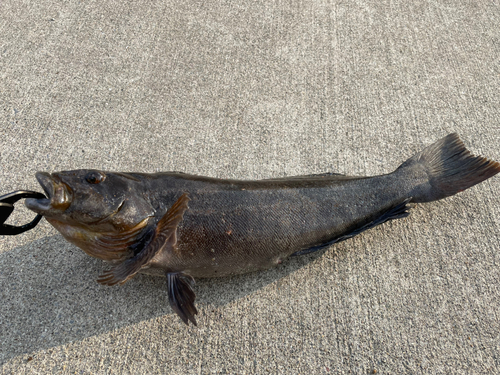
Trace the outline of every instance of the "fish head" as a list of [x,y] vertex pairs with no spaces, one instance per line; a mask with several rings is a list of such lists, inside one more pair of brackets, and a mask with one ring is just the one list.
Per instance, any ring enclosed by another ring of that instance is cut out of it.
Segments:
[[76,243],[80,237],[88,238],[102,233],[113,234],[128,233],[154,214],[154,210],[148,201],[141,187],[141,180],[138,176],[126,173],[115,173],[96,170],[75,170],[53,173],[37,172],[36,177],[47,197],[46,199],[26,199],[25,204],[27,208],[43,216],[70,241]]

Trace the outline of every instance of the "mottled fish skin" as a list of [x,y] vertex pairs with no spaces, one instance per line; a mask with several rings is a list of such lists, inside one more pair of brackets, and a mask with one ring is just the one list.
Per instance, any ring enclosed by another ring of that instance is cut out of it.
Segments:
[[394,184],[398,178],[393,175],[381,176],[373,178],[348,178],[333,175],[311,176],[300,178],[253,181],[237,181],[213,179],[181,174],[164,173],[153,176],[142,176],[149,191],[158,191],[151,203],[159,211],[164,211],[163,202],[174,202],[181,192],[189,192],[189,208],[178,228],[178,246],[176,252],[161,252],[151,263],[151,268],[167,268],[172,271],[182,271],[194,277],[213,277],[239,274],[276,266],[293,253],[321,244],[344,233],[353,226],[362,225],[375,219],[378,214],[399,203],[407,197],[408,191],[401,190]]
[[352,177],[335,174],[329,174],[251,181],[229,180],[196,176],[175,172],[150,174],[138,173],[119,173],[89,170],[81,170],[53,173],[37,173],[37,177],[49,199],[26,199],[27,207],[43,216],[70,241],[92,256],[111,262],[114,266],[99,278],[99,282],[110,285],[123,283],[138,272],[166,274],[170,305],[184,321],[196,324],[192,277],[217,277],[245,273],[275,266],[293,254],[302,254],[348,238],[383,222],[408,215],[409,203],[429,202],[456,194],[500,172],[500,164],[485,158],[471,155],[456,134],[450,134],[409,159],[392,173],[371,177]]

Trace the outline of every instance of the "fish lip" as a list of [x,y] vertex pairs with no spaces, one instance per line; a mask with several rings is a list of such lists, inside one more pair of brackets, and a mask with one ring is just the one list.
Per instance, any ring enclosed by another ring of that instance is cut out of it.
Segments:
[[55,185],[52,177],[49,173],[45,172],[38,172],[34,175],[41,186],[49,200],[54,196],[55,190]]
[[57,176],[57,174],[50,174],[46,172],[36,172],[35,177],[46,194],[47,198],[38,199],[30,198],[25,200],[25,206],[29,209],[39,214],[46,215],[53,211],[60,212],[68,208],[72,200],[72,189]]

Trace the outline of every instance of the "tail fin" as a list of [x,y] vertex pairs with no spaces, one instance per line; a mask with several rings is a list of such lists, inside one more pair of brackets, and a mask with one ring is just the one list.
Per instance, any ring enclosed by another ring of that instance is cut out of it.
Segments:
[[473,186],[495,175],[500,172],[500,163],[478,156],[472,155],[466,148],[457,133],[448,135],[409,159],[398,168],[397,172],[405,172],[405,176],[417,183],[411,194],[413,202],[428,202],[441,199],[455,194]]

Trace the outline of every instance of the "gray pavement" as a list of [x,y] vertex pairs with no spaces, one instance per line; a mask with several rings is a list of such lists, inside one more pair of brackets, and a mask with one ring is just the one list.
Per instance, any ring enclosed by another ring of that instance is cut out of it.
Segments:
[[[425,1],[206,1],[31,1],[3,0],[0,5],[0,195],[19,188],[40,190],[33,173],[81,168],[149,172],[175,170],[217,177],[252,179],[334,171],[354,175],[373,175],[390,171],[426,145],[451,132],[458,132],[472,151],[500,161],[500,7],[498,1],[451,2]],[[295,258],[271,270],[237,277],[196,282],[199,328],[186,327],[168,306],[164,279],[140,275],[121,287],[102,287],[94,281],[105,265],[66,242],[45,220],[34,230],[20,236],[0,238],[0,357],[3,374],[59,373],[126,374],[329,374],[399,374],[498,373],[500,369],[500,177],[495,177],[461,194],[436,203],[419,205],[407,219],[391,222],[314,255]],[[21,208],[12,222],[26,221],[33,215]]]

